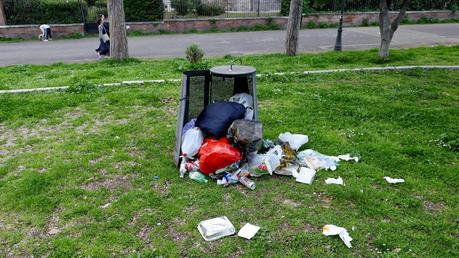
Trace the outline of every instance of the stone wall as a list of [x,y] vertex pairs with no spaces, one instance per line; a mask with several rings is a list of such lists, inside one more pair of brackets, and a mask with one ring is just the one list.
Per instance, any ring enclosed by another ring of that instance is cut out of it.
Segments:
[[[148,33],[152,33],[164,31],[181,33],[194,30],[199,31],[203,31],[213,29],[236,29],[242,27],[252,27],[257,25],[276,24],[283,28],[287,25],[288,17],[248,17],[246,18],[219,18],[197,19],[172,19],[161,22],[135,22],[127,23],[128,31],[138,31]],[[6,26],[0,26],[0,37],[9,38],[33,38],[40,34],[39,25],[8,25]],[[367,12],[363,13],[349,13],[344,15],[344,26],[361,26],[364,21],[370,23],[378,21],[379,12]],[[416,11],[414,12],[407,12],[407,18],[411,20],[417,20],[422,18],[447,19],[459,19],[459,12],[453,13],[450,11]],[[316,14],[314,15],[308,15],[303,17],[302,25],[307,27],[307,24],[312,22],[316,24],[335,24],[339,22],[340,14]],[[71,35],[75,33],[79,33],[84,34],[84,24],[68,24],[66,25],[52,25],[53,37],[59,37]],[[391,16],[396,17],[397,13],[395,11]]]
[[[128,31],[139,31],[153,33],[162,31],[175,32],[184,32],[192,30],[203,31],[213,29],[236,29],[240,27],[252,27],[258,25],[265,25],[270,23],[279,24],[283,29],[287,25],[288,17],[251,17],[249,18],[243,18],[185,19],[173,19],[162,22],[151,22],[127,23],[129,27]],[[379,12],[367,12],[363,13],[349,13],[344,15],[344,26],[360,26],[365,21],[369,23],[377,22],[379,18]],[[411,20],[418,20],[422,18],[449,19],[459,19],[459,12],[453,13],[450,11],[417,11],[415,12],[407,12],[407,18]],[[335,24],[339,22],[340,14],[315,14],[313,15],[307,15],[303,17],[302,24],[304,26],[311,22],[318,24]],[[398,12],[393,12],[391,17],[395,18]]]

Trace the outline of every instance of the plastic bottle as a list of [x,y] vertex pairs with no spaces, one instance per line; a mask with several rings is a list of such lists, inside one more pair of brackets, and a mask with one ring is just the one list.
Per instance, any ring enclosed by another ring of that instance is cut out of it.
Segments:
[[189,175],[190,179],[191,179],[197,182],[202,183],[206,183],[209,181],[207,180],[205,175],[197,171],[193,171],[189,173]]

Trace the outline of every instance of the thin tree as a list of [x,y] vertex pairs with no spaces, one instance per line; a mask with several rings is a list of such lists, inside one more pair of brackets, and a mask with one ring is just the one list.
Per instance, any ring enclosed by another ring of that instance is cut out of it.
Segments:
[[386,58],[389,56],[389,52],[390,44],[394,34],[405,15],[409,4],[411,0],[403,0],[400,10],[396,18],[391,22],[390,17],[389,7],[393,0],[379,0],[379,6],[380,10],[379,19],[379,25],[381,38],[381,42],[379,54],[380,58]]
[[109,0],[107,4],[108,10],[109,19],[110,43],[110,54],[112,58],[120,60],[125,59],[129,57],[128,52],[128,44],[126,30],[124,9],[123,0]]
[[303,0],[291,0],[290,5],[289,16],[287,28],[286,43],[286,54],[290,56],[296,55],[298,44],[299,32],[301,24],[302,16],[302,10]]
[[4,5],[3,0],[0,0],[0,25],[6,25],[6,17],[4,9]]

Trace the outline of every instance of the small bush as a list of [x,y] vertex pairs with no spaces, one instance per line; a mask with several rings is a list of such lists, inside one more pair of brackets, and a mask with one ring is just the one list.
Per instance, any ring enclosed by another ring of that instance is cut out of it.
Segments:
[[368,18],[364,18],[362,21],[362,26],[369,26],[369,19]]
[[189,13],[189,9],[191,8],[191,2],[188,0],[172,0],[171,3],[171,7],[175,9],[177,15],[183,16]]
[[194,44],[192,45],[190,45],[186,50],[186,57],[190,64],[195,65],[201,62],[203,57],[204,57],[204,52],[198,45]]
[[217,16],[222,14],[225,13],[225,9],[221,6],[217,4],[213,4],[201,3],[197,5],[196,10],[196,11],[199,16]]
[[308,29],[314,29],[318,27],[318,26],[315,22],[311,21],[309,21],[306,26]]

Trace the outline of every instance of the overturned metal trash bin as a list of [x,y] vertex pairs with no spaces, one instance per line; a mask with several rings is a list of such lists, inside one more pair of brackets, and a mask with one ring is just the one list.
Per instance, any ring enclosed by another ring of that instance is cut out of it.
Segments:
[[212,67],[210,70],[198,70],[183,72],[182,81],[178,114],[177,119],[176,138],[176,142],[174,154],[174,161],[177,166],[180,162],[182,136],[182,131],[185,124],[192,119],[197,117],[208,104],[218,101],[228,101],[229,98],[238,93],[247,93],[253,97],[253,102],[254,120],[258,120],[258,112],[256,86],[256,71],[255,67],[234,65]]

